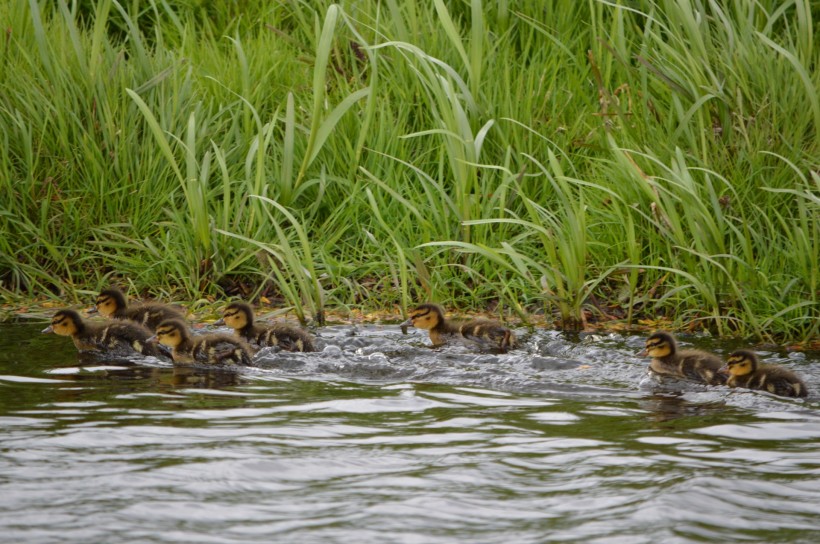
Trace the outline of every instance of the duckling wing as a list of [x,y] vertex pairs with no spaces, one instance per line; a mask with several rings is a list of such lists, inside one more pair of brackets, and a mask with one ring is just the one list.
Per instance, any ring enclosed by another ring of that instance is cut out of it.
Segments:
[[220,334],[202,336],[196,341],[193,352],[194,359],[201,362],[224,364],[234,364],[248,366],[252,365],[251,356],[251,350],[246,343],[234,337]]
[[717,371],[723,366],[722,361],[716,356],[705,352],[695,351],[685,351],[681,353],[682,359],[679,369],[681,376],[693,380],[712,385],[720,385],[726,383],[726,376]]
[[481,344],[505,351],[509,348],[515,346],[515,337],[511,331],[499,323],[494,321],[482,319],[476,319],[462,324],[460,328],[461,335],[465,338]]
[[766,386],[766,390],[776,395],[791,397],[805,397],[807,393],[800,383],[795,383],[783,379],[779,380],[773,380]]
[[725,376],[721,375],[717,371],[701,365],[694,361],[692,364],[684,365],[681,369],[683,376],[688,379],[708,384],[717,385],[725,382]]
[[155,303],[149,303],[130,306],[125,310],[125,317],[130,320],[145,326],[154,331],[158,325],[163,321],[169,319],[186,319],[182,311],[175,307],[163,304]]
[[98,329],[93,329],[89,339],[101,350],[123,352],[136,352],[145,355],[157,356],[161,355],[156,345],[148,342],[151,332],[139,325],[125,321],[121,322],[114,321],[103,326]]
[[308,352],[315,351],[312,336],[305,331],[286,324],[275,324],[266,331],[269,338],[265,345],[278,345],[281,349],[292,352]]
[[804,383],[795,375],[787,370],[777,367],[771,367],[765,366],[756,372],[753,381],[755,388],[762,390],[767,391],[776,395],[790,397],[805,397],[808,393]]

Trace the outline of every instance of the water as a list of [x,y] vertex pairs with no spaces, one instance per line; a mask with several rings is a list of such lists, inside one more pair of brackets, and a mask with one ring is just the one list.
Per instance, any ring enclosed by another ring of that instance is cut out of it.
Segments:
[[[38,334],[43,325],[0,324],[0,542],[243,542],[470,543],[818,542],[820,533],[820,356],[764,354],[767,361],[784,363],[803,375],[813,393],[808,400],[779,399],[764,393],[682,384],[659,384],[646,377],[646,361],[636,357],[642,337],[577,336],[541,331],[527,338],[524,350],[505,355],[480,354],[462,346],[430,350],[420,332],[403,337],[397,327],[330,327],[320,330],[321,354],[263,354],[261,368],[239,372],[173,367],[155,360],[106,360],[77,354],[68,339]],[[735,347],[706,342],[704,346],[723,353]]]

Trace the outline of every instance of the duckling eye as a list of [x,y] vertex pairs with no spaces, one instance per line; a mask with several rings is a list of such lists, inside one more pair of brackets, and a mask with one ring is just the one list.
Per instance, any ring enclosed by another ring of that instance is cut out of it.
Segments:
[[425,318],[429,318],[430,316],[430,312],[429,311],[425,311],[425,312],[412,315],[411,314],[411,319],[415,321],[415,320],[419,320]]

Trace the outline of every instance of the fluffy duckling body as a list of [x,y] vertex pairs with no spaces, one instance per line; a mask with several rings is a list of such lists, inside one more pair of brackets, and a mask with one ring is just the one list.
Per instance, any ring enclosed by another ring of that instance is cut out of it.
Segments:
[[230,364],[248,366],[252,365],[252,352],[250,347],[242,340],[229,335],[216,333],[197,336],[191,335],[185,322],[177,318],[164,321],[157,326],[156,333],[150,340],[157,341],[161,344],[171,348],[171,357],[175,363],[187,363]]
[[723,362],[718,356],[704,351],[696,350],[678,350],[676,341],[671,334],[664,332],[654,332],[646,341],[646,348],[641,355],[654,357],[650,363],[650,369],[658,374],[672,376],[697,381],[711,385],[720,385],[726,383],[726,376],[720,372]]
[[729,371],[728,386],[767,391],[776,395],[790,397],[806,397],[808,393],[805,383],[793,372],[780,366],[761,364],[756,354],[747,350],[738,350],[729,355],[725,369]]
[[440,345],[446,343],[448,338],[461,337],[485,346],[490,346],[503,352],[516,346],[516,338],[512,331],[496,321],[482,318],[461,322],[447,320],[441,307],[437,305],[426,303],[418,306],[410,312],[410,316],[408,320],[401,324],[402,328],[412,326],[428,331],[429,336],[433,345]]
[[251,306],[243,302],[232,302],[223,311],[223,317],[213,324],[218,325],[226,325],[233,329],[237,336],[258,347],[278,347],[289,352],[311,352],[316,351],[312,336],[307,332],[297,327],[284,323],[278,323],[266,326],[255,324],[254,313]]
[[127,321],[116,321],[109,323],[95,323],[86,321],[74,310],[65,309],[59,311],[52,317],[50,325],[41,332],[46,333],[54,333],[61,336],[70,336],[79,351],[94,350],[130,353],[136,352],[145,355],[160,356],[161,354],[157,346],[148,342],[153,332],[141,325]]
[[98,312],[105,317],[123,320],[130,320],[145,326],[154,332],[157,326],[166,319],[185,319],[183,312],[177,307],[159,303],[142,303],[129,305],[123,292],[116,288],[110,288],[100,292],[96,299],[95,306],[88,313],[94,313]]

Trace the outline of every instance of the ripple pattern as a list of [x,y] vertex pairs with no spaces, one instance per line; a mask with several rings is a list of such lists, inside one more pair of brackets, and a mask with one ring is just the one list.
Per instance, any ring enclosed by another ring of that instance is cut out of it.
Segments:
[[[646,362],[636,358],[630,337],[571,338],[555,333],[531,334],[523,350],[506,354],[477,353],[464,346],[431,350],[420,337],[404,337],[390,327],[352,330],[341,326],[321,331],[323,351],[313,354],[264,353],[257,368],[241,372],[175,367],[152,360],[89,361],[55,345],[36,358],[6,350],[0,358],[0,533],[6,542],[293,542],[500,543],[815,542],[820,540],[820,415],[816,395],[805,401],[715,387],[644,383]],[[810,357],[793,363],[817,390],[819,360]],[[28,332],[20,325],[0,335],[6,339]]]

